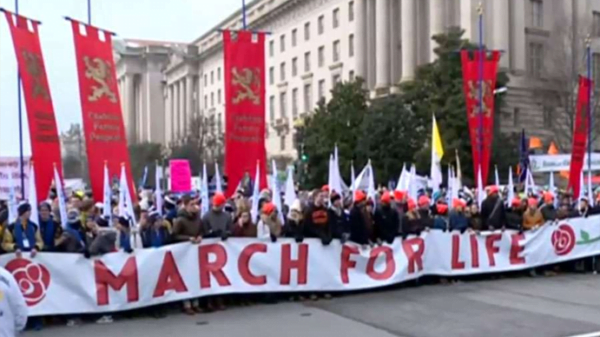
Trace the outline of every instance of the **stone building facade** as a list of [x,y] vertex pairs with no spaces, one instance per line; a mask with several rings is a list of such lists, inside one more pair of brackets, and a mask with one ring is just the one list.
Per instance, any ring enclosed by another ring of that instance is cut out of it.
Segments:
[[[567,28],[577,33],[571,42],[562,42],[564,48],[573,50],[574,69],[581,70],[585,35],[590,34],[593,51],[600,51],[600,0],[275,0],[255,0],[247,5],[247,21],[250,29],[271,32],[266,41],[266,93],[267,150],[269,155],[296,157],[292,134],[294,120],[313,110],[320,97],[328,99],[335,82],[352,80],[356,75],[364,78],[373,97],[397,92],[397,82],[413,79],[418,66],[435,60],[435,44],[430,37],[452,26],[461,26],[465,31],[465,37],[473,41],[479,40],[478,11],[480,4],[484,14],[483,40],[487,47],[502,50],[501,66],[511,76],[505,104],[499,112],[501,128],[507,131],[519,131],[523,126],[533,130],[545,140],[553,137],[550,124],[557,118],[533,93],[534,89],[546,85],[543,70],[549,51],[556,46],[556,28]],[[223,132],[225,119],[223,58],[221,29],[242,29],[241,11],[237,11],[200,37],[188,44],[158,44],[134,42],[115,50],[118,55],[117,66],[125,120],[130,141],[154,141],[167,145],[179,143],[189,131],[189,122],[194,115],[199,114],[214,119],[219,132]],[[600,59],[595,53],[595,68],[600,69]]]

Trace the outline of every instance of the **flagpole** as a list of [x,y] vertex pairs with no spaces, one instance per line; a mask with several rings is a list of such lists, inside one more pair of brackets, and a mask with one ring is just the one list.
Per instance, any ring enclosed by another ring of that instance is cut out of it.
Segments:
[[91,20],[92,22],[91,15],[91,0],[87,0],[87,17],[88,25],[91,25]]
[[[25,196],[24,191],[25,193],[24,180],[24,161],[23,136],[22,115],[21,92],[21,80],[20,73],[21,72],[17,71],[17,83],[18,113],[19,135],[20,162],[20,170],[21,192],[21,197],[24,198]],[[15,0],[15,14],[19,15],[19,0]]]
[[483,166],[483,74],[484,58],[483,33],[483,5],[480,1],[478,6],[479,24],[479,50],[480,54],[479,63],[479,74],[478,72],[479,82],[479,138],[479,171],[481,171]]
[[[591,58],[592,60],[591,44],[591,40],[589,34],[586,39],[587,63],[587,76],[591,84],[588,86],[588,108],[587,106],[588,114],[588,169],[589,175],[591,178],[592,166],[591,168],[592,145],[592,131],[593,123],[592,112],[592,88],[591,83],[592,77],[592,65]],[[592,202],[590,199],[590,203]]]

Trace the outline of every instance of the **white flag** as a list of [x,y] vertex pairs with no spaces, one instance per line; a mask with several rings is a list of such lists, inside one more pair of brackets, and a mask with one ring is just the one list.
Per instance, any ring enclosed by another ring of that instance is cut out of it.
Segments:
[[478,169],[477,176],[477,187],[478,185],[477,194],[477,199],[479,208],[480,210],[482,205],[484,198],[485,200],[485,191],[483,187],[482,177],[481,175],[481,171],[482,170]]
[[275,161],[273,159],[272,164],[272,186],[273,202],[276,207],[278,212],[278,216],[282,224],[284,223],[283,212],[282,205],[281,194],[279,190],[279,185],[277,179],[277,169]]
[[13,179],[12,174],[8,173],[9,189],[8,209],[9,213],[9,223],[13,223],[17,220],[18,216],[18,205],[16,195],[16,190],[15,188]]
[[30,165],[29,181],[28,196],[28,202],[31,206],[31,210],[29,220],[35,224],[39,224],[38,203],[36,187],[36,182],[34,170],[34,162],[31,160]]
[[222,182],[220,174],[219,167],[218,163],[215,163],[215,174],[216,188],[216,192],[223,194]]
[[256,224],[259,217],[259,205],[260,173],[259,163],[257,161],[256,172],[253,187],[252,201],[251,210],[252,221]]
[[202,178],[200,195],[201,197],[201,212],[202,216],[209,212],[210,208],[209,192],[208,183],[207,171],[206,164],[203,164],[203,171]]
[[328,186],[331,193],[332,187],[333,189],[334,171],[334,167],[333,169],[334,163],[334,159],[333,155],[330,155],[329,159],[328,176]]
[[377,202],[376,198],[375,181],[374,172],[372,167],[371,160],[369,160],[368,163],[368,169],[369,177],[367,193],[367,197],[371,199],[373,203],[374,207],[373,208],[373,213],[375,210],[376,202]]
[[339,161],[337,157],[337,146],[336,146],[333,158],[333,165],[332,170],[333,178],[329,187],[330,191],[334,191],[340,195],[344,192],[343,181],[342,183],[339,167]]
[[397,191],[408,191],[409,174],[407,170],[406,171],[406,166],[404,163],[402,169],[396,188]]
[[104,169],[104,184],[103,199],[104,197],[103,204],[103,217],[108,218],[106,219],[110,218],[112,212],[111,207],[111,203],[112,191],[110,182],[109,171],[106,163],[105,162]]
[[135,218],[135,214],[133,210],[133,206],[130,191],[126,174],[125,165],[122,165],[120,181],[119,192],[119,216],[127,218],[131,220],[134,227],[137,223]]
[[353,162],[351,162],[351,190],[353,195],[354,195],[355,181],[356,180],[355,171],[353,164]]
[[515,197],[514,190],[514,184],[513,180],[512,167],[509,167],[508,183],[507,187],[508,191],[507,196],[507,205],[510,206],[512,205],[512,202]]
[[554,206],[557,207],[558,207],[558,197],[556,194],[556,189],[554,179],[554,172],[550,172],[549,179],[549,191],[554,197]]
[[446,199],[448,206],[450,210],[453,208],[453,194],[454,194],[453,190],[454,186],[454,182],[452,166],[448,164],[447,175],[447,184]]
[[495,165],[495,184],[499,189],[500,185],[500,181],[497,165]]
[[416,179],[416,168],[414,164],[411,167],[408,177],[408,191],[409,197],[413,199],[416,202],[418,198],[418,189]]
[[63,187],[62,185],[62,181],[57,168],[54,164],[54,178],[58,201],[59,201],[59,212],[61,220],[61,224],[63,228],[67,228],[67,213],[66,200]]
[[161,185],[162,174],[162,170],[159,170],[159,166],[157,162],[155,173],[155,200],[156,210],[161,216],[163,213],[162,211],[163,207],[163,195]]
[[292,205],[297,198],[297,196],[295,190],[295,186],[293,177],[294,173],[293,168],[294,167],[290,166],[287,171],[287,177],[285,187],[284,202],[288,207],[288,209],[291,209]]

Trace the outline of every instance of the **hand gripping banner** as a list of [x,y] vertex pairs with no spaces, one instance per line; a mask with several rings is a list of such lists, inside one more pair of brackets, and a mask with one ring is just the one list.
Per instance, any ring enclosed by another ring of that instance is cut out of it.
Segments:
[[[484,51],[483,55],[480,51],[471,51],[474,56],[472,60],[469,56],[470,51],[462,50],[461,56],[463,75],[463,87],[467,112],[467,117],[470,134],[472,150],[472,156],[474,168],[474,175],[477,176],[478,169],[481,162],[482,183],[486,184],[488,176],[493,136],[494,112],[494,90],[496,85],[498,64],[500,57],[500,51],[492,51],[490,59]],[[481,95],[483,103],[480,106],[480,83],[481,63],[483,57],[482,91]]]
[[[85,135],[91,185],[95,200],[103,200],[103,192],[104,166],[106,162],[110,177],[120,176],[121,164],[125,164],[127,176],[131,191],[136,191],[131,174],[130,162],[125,134],[113,56],[111,33],[99,29],[71,19],[74,38],[82,111],[82,116]],[[136,193],[132,193],[132,198],[136,199]]]
[[590,99],[590,89],[593,85],[593,82],[587,77],[580,76],[579,81],[579,89],[577,101],[575,121],[573,132],[573,141],[569,175],[569,181],[568,185],[573,191],[573,196],[575,199],[579,198],[580,192],[580,187],[581,171],[583,168],[586,149],[588,138],[588,110]]
[[21,77],[29,127],[32,152],[31,160],[35,162],[36,190],[37,196],[42,200],[47,198],[53,178],[53,168],[55,163],[61,171],[61,159],[60,144],[54,110],[38,33],[39,22],[15,14],[4,10],[5,15],[10,29],[18,65],[18,70]]
[[265,122],[265,60],[264,33],[258,33],[253,40],[253,33],[248,31],[239,31],[234,37],[230,31],[223,31],[224,47],[226,116],[225,167],[228,178],[228,195],[232,194],[246,173],[252,177],[256,169],[256,162],[260,161],[260,187],[266,187],[266,175]]

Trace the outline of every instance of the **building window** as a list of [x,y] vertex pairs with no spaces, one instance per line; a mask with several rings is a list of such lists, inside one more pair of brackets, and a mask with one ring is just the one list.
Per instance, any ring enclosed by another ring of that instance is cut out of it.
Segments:
[[214,71],[211,71],[211,85],[214,84]]
[[296,47],[297,43],[297,29],[293,29],[292,32],[292,47]]
[[304,40],[307,41],[310,39],[310,22],[306,22],[304,26]]
[[274,42],[272,39],[269,43],[269,56],[272,57],[274,56]]
[[325,50],[324,46],[320,46],[318,50],[318,64],[319,68],[324,66],[325,60]]
[[338,62],[340,58],[340,42],[339,40],[335,40],[333,44],[333,62]]
[[351,82],[355,80],[355,73],[352,69],[350,72],[349,70],[349,81],[351,81]]
[[286,109],[287,105],[287,99],[286,92],[282,92],[281,94],[280,92],[280,114],[281,118],[287,118],[287,113]]
[[207,74],[204,74],[204,86],[207,86],[208,84],[207,80],[208,78]]
[[286,139],[285,135],[281,135],[283,136],[280,136],[280,151],[285,151],[285,145]]
[[534,77],[537,78],[541,77],[542,72],[543,58],[543,44],[533,42],[529,44],[529,64],[528,68],[529,70],[529,74]]
[[336,74],[332,76],[332,82],[333,86],[334,86],[341,82],[341,76],[338,74]]
[[338,27],[339,27],[339,16],[340,12],[339,8],[337,8],[333,10],[333,20],[332,24],[334,29]]
[[550,107],[544,107],[543,112],[543,119],[544,127],[547,128],[551,128],[554,123],[555,123],[554,118],[554,108]]
[[318,19],[318,34],[320,35],[324,33],[324,17],[322,14]]
[[297,57],[294,57],[292,60],[292,77],[296,77],[297,75],[298,70],[297,67]]
[[532,27],[541,28],[543,28],[543,0],[530,0],[531,4],[531,23]]
[[310,58],[310,52],[306,52],[304,55],[304,72],[306,73],[310,72],[311,67]]
[[600,12],[596,11],[594,11],[593,14],[593,35],[597,37],[600,37]]
[[208,108],[208,95],[204,95],[204,105],[205,109]]
[[354,55],[354,36],[352,33],[349,37],[349,57],[353,57]]
[[285,70],[285,62],[282,62],[280,65],[280,81],[283,82],[284,82],[286,77]]
[[325,95],[325,80],[323,79],[318,82],[318,96],[319,100],[324,99]]
[[220,66],[217,70],[217,81],[221,81],[221,69]]
[[518,108],[514,108],[513,113],[513,126],[516,127],[520,126],[520,109]]
[[593,77],[596,90],[600,89],[600,87],[596,84],[600,82],[600,53],[594,53],[593,58],[592,79]]
[[214,107],[214,93],[215,92],[211,93],[211,107]]
[[275,96],[270,96],[269,99],[269,117],[272,123],[275,119]]
[[295,87],[292,91],[292,116],[294,119],[297,118],[298,114],[298,89],[296,88]]
[[273,85],[275,81],[275,76],[274,69],[275,68],[271,67],[269,69],[269,84],[272,85]]
[[280,38],[280,51],[283,52],[285,51],[285,35],[281,35]]
[[354,1],[351,1],[348,6],[348,19],[350,22],[354,21]]
[[307,112],[311,110],[312,106],[312,85],[309,83],[304,85],[304,111]]
[[222,100],[221,89],[220,90],[219,88],[217,97],[218,103],[219,104],[221,104]]

